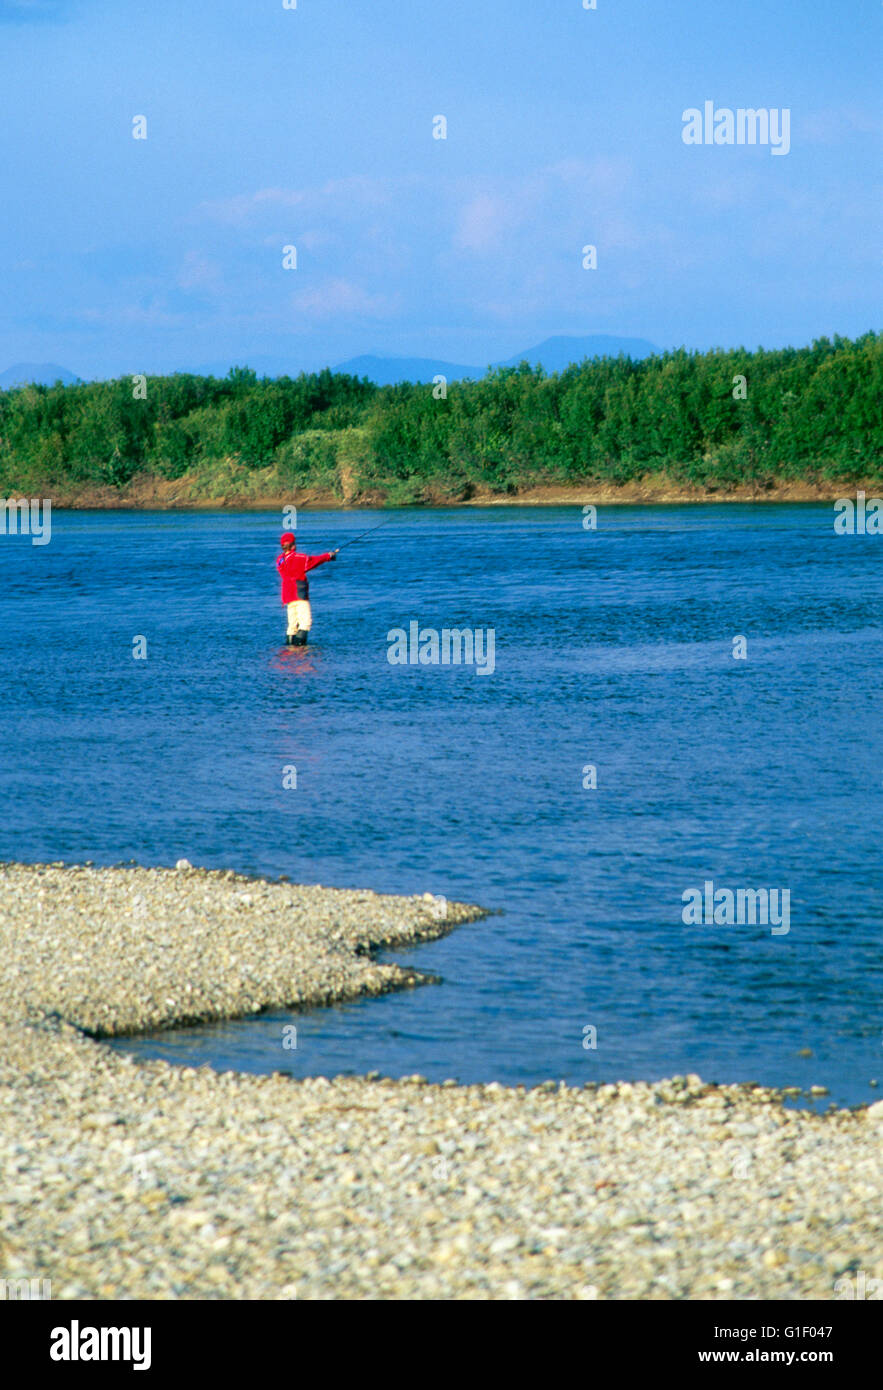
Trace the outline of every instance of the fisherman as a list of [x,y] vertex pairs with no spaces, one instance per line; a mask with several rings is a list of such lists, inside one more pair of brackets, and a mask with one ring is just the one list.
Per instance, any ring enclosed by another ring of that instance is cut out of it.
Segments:
[[314,556],[297,553],[295,534],[286,531],[280,538],[282,553],[277,557],[276,566],[282,580],[281,602],[287,606],[287,633],[286,646],[306,646],[312,622],[307,572],[324,563],[336,559],[338,550]]

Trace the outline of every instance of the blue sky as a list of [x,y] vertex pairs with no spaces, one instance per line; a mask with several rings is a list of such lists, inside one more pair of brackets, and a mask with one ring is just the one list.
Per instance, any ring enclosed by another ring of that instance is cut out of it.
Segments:
[[[612,333],[647,338],[662,347],[801,344],[835,331],[850,337],[880,324],[881,3],[749,0],[737,6],[682,0],[598,0],[594,12],[568,0],[300,0],[295,10],[264,0],[0,0],[0,185],[4,313],[0,322],[0,363],[53,360],[87,377],[261,360],[297,371],[364,353],[434,356],[483,365],[556,334]],[[791,109],[791,151],[779,158],[764,146],[686,146],[681,113],[708,100],[717,106]],[[582,270],[581,248],[598,246],[598,270]],[[282,270],[282,247],[297,245],[298,269]],[[147,141],[132,139],[134,116],[147,116]],[[432,139],[433,116],[448,119],[447,140]]]

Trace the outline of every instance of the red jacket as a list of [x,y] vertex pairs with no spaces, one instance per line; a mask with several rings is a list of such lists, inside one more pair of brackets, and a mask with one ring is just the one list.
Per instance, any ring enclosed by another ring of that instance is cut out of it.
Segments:
[[297,600],[309,600],[309,585],[305,575],[310,570],[334,558],[330,552],[314,556],[310,556],[296,551],[282,552],[277,558],[276,566],[282,580],[282,589],[281,600],[284,605]]

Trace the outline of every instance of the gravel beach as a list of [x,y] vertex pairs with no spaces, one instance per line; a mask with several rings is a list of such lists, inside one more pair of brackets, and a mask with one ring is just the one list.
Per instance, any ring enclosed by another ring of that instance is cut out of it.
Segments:
[[257,1012],[319,1004],[418,984],[420,975],[374,961],[371,947],[428,940],[483,914],[465,905],[276,883],[198,869],[104,869],[9,865],[0,875],[0,1279],[51,1279],[52,1298],[639,1298],[834,1299],[840,1278],[883,1278],[883,1106],[821,1114],[784,1108],[781,1094],[764,1088],[708,1085],[695,1075],[657,1083],[523,1089],[358,1078],[314,1079],[224,1074],[135,1060],[104,1047],[99,1038]]

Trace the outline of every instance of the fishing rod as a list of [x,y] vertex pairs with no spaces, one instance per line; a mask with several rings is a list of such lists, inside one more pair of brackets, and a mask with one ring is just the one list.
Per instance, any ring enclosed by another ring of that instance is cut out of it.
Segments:
[[394,514],[393,514],[377,525],[369,528],[350,540],[344,542],[341,546],[337,547],[338,551],[354,543],[384,526],[394,519]]

